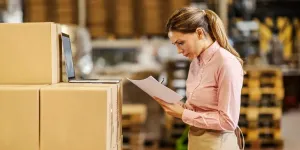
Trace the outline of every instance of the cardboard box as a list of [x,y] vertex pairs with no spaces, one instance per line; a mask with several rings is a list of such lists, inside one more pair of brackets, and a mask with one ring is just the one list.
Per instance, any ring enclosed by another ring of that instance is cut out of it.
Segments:
[[14,85],[1,85],[0,88],[0,150],[39,150],[39,104],[40,88],[44,86],[36,86],[32,85],[28,86]]
[[81,84],[61,83],[46,87],[41,90],[41,150],[80,150],[84,149],[95,150],[121,150],[120,142],[122,137],[121,132],[121,120],[120,111],[121,113],[120,104],[118,98],[120,94],[118,91],[118,85]]
[[170,0],[169,2],[170,12],[171,14],[178,9],[180,9],[180,8],[189,6],[191,2],[191,0]]
[[99,7],[92,7],[88,9],[87,12],[87,22],[88,24],[92,24],[107,23],[107,15],[105,10]]
[[77,12],[72,10],[73,9],[58,9],[57,12],[56,12],[52,14],[55,21],[56,22],[58,22],[64,24],[76,24],[77,22]]
[[24,10],[26,11],[25,14],[25,20],[31,22],[43,22],[47,21],[48,18],[47,13],[47,9],[46,5],[32,5],[28,7]]
[[7,8],[7,0],[0,0],[0,8],[6,10]]
[[49,84],[58,83],[60,80],[59,61],[60,63],[59,52],[60,49],[59,44],[59,40],[60,26],[53,23],[4,23],[0,25],[0,32],[1,30],[0,39],[1,42],[0,47],[0,66],[1,70],[0,79],[0,84]]
[[104,0],[87,0],[86,3],[86,16],[87,24],[106,24],[108,23],[108,19],[107,15],[109,14],[107,6],[108,6],[107,2]]
[[93,25],[89,25],[88,28],[90,33],[92,37],[93,38],[106,37],[108,33],[107,34],[107,29],[105,24],[91,24]]
[[115,32],[118,37],[129,37],[134,35],[134,21],[135,19],[133,13],[133,8],[128,7],[124,7],[120,6],[119,8],[118,5],[115,14],[116,14],[115,17],[114,21],[115,25]]
[[105,0],[87,0],[86,3],[87,8],[92,7],[99,7],[97,6],[102,7],[105,8],[103,7],[106,3],[106,1]]
[[53,4],[57,6],[56,7],[60,8],[64,7],[65,8],[77,8],[78,4],[78,1],[70,0],[55,0],[57,1],[52,1]]
[[114,104],[113,106],[114,114],[118,114],[114,116],[114,122],[116,122],[118,123],[114,125],[117,125],[117,136],[119,140],[117,141],[121,142],[118,144],[118,150],[122,150],[122,138],[123,140],[122,131],[122,121],[123,109],[122,111],[123,105],[123,83],[122,81],[118,84],[102,84],[84,83],[61,83],[53,85],[54,86],[65,86],[80,87],[84,86],[91,87],[89,86],[98,87],[108,87],[114,89],[111,91],[113,91],[112,93],[114,96],[113,100]]
[[47,0],[25,0],[24,3],[24,4],[29,6],[38,4],[39,5],[43,4],[47,4]]

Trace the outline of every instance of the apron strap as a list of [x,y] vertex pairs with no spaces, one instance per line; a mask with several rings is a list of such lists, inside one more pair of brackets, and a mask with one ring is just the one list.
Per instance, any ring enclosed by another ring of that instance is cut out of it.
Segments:
[[[237,137],[237,141],[240,149],[243,150],[244,150],[245,146],[245,142],[244,137],[242,131],[239,127],[238,125],[236,129],[235,128],[235,133]],[[241,137],[242,135],[242,139]]]

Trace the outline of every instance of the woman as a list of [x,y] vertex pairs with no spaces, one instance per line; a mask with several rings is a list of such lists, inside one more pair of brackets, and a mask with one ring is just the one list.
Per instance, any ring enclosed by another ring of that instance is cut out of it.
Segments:
[[244,72],[242,67],[243,62],[239,55],[229,43],[222,21],[212,10],[200,10],[196,8],[187,7],[178,10],[170,17],[166,26],[169,38],[173,44],[177,46],[178,52],[192,60],[189,71],[188,78],[186,83],[187,87],[187,100],[185,104],[169,104],[158,98],[154,98],[163,108],[168,114],[181,119],[190,126],[188,149],[191,150],[237,150],[241,148],[238,134],[234,134],[239,131],[238,124],[240,108],[240,99]]

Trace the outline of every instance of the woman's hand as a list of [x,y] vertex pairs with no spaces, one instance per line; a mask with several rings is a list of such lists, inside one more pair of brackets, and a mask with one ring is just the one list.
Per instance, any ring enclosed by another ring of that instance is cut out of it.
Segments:
[[166,102],[159,98],[155,97],[153,97],[162,107],[166,113],[174,117],[179,118],[180,118],[181,120],[184,109],[182,104],[178,103],[173,103],[171,104]]

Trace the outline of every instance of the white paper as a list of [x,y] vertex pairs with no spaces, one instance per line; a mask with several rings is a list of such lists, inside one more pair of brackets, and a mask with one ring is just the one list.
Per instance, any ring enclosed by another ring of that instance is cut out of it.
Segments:
[[183,97],[167,87],[160,83],[154,78],[151,76],[148,77],[148,78],[141,80],[133,80],[126,78],[141,89],[145,92],[152,97],[157,97],[163,100],[168,103],[175,103],[181,100]]

